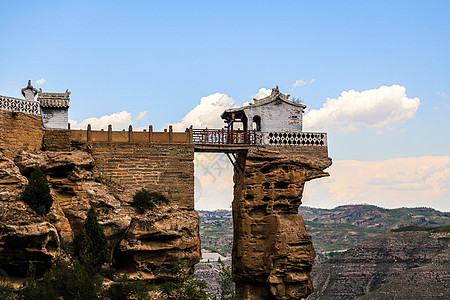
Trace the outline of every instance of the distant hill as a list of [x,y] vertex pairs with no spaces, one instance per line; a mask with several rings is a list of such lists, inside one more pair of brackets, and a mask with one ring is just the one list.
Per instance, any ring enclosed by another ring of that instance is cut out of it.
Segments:
[[[317,258],[320,261],[327,259],[334,255],[331,251],[345,250],[364,242],[385,232],[393,229],[408,226],[439,226],[450,222],[450,212],[441,212],[431,208],[409,208],[387,209],[371,205],[346,205],[330,209],[321,209],[304,206],[300,206],[299,213],[304,218],[308,231],[312,236],[315,249],[320,252]],[[231,210],[218,210],[214,211],[199,211],[200,219],[200,233],[203,247],[209,250],[221,253],[222,255],[231,254],[232,242],[232,215]]]
[[321,252],[318,258],[323,258],[323,251],[327,255],[329,251],[343,250],[348,249],[354,246],[377,236],[389,230],[407,226],[428,226],[430,227],[442,225],[450,222],[450,212],[441,212],[431,208],[409,208],[387,209],[371,205],[346,205],[337,207],[333,209],[322,209],[303,206],[300,206],[299,213],[304,218],[308,231],[312,235],[314,244],[316,250]]
[[315,292],[308,297],[308,299],[426,299],[450,299],[450,225],[435,228],[420,228],[416,225],[388,232],[352,248],[324,262],[315,265],[312,274]]

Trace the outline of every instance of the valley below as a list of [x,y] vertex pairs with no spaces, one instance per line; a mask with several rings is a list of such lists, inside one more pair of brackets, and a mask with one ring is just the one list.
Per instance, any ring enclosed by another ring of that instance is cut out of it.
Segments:
[[[316,256],[312,277],[315,292],[308,299],[388,299],[413,299],[412,295],[423,295],[428,299],[442,299],[450,296],[450,247],[450,227],[450,213],[442,212],[429,208],[409,208],[387,209],[371,205],[347,205],[329,209],[323,209],[308,207],[300,207],[299,211],[313,240]],[[199,211],[200,219],[200,233],[203,251],[218,253],[224,258],[223,262],[231,266],[231,257],[233,234],[231,210],[221,210],[217,211]],[[196,275],[209,283],[212,290],[217,286],[217,277],[218,263],[213,261],[196,264]]]

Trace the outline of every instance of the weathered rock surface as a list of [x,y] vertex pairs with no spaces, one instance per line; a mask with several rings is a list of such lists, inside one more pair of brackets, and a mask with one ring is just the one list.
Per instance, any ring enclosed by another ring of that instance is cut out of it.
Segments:
[[312,275],[315,291],[308,299],[355,299],[364,295],[361,299],[450,299],[450,237],[449,233],[433,233],[426,231],[407,231],[405,232],[389,232],[357,246],[325,262],[315,266]]
[[292,147],[272,147],[272,150],[261,148],[250,150],[247,155],[239,155],[237,161],[237,169],[234,176],[235,185],[233,206],[234,228],[233,263],[235,274],[236,290],[238,299],[297,299],[306,298],[313,290],[310,274],[313,264],[315,253],[310,236],[307,231],[302,217],[298,215],[298,208],[301,203],[303,188],[306,181],[329,175],[322,170],[331,165],[331,159],[322,155],[301,155],[301,152]]
[[[59,152],[49,152],[43,151],[29,152],[21,151],[13,160],[0,153],[0,267],[15,275],[24,276],[30,260],[40,271],[44,271],[60,258],[62,251],[70,252],[72,239],[80,230],[91,204],[96,208],[99,222],[104,229],[107,236],[110,250],[110,263],[118,269],[132,273],[140,272],[149,278],[154,278],[153,270],[156,265],[172,266],[180,259],[185,261],[190,268],[200,260],[200,241],[198,227],[198,214],[192,210],[178,208],[178,206],[169,204],[141,215],[130,205],[134,191],[129,188],[125,190],[121,186],[104,179],[95,167],[95,160],[85,151]],[[54,202],[50,212],[44,217],[39,216],[20,200],[20,195],[27,182],[26,178],[32,171],[37,161],[48,177]]]

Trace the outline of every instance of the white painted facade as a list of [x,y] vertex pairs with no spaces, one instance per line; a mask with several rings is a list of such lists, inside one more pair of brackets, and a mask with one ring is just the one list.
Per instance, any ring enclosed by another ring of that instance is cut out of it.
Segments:
[[256,123],[253,122],[255,116],[259,117],[261,121],[261,128],[257,131],[266,132],[302,132],[302,123],[303,109],[298,106],[292,105],[283,101],[276,101],[260,106],[252,105],[245,107],[245,113],[247,117],[247,129],[255,129]]
[[68,109],[66,108],[42,108],[42,116],[43,124],[44,128],[51,129],[68,129]]

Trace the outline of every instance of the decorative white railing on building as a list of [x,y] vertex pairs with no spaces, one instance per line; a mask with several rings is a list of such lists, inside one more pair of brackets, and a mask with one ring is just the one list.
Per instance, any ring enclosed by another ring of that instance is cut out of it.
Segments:
[[310,146],[327,146],[327,133],[299,132],[257,132],[257,144],[274,145],[287,145]]
[[20,112],[29,114],[40,115],[40,106],[39,102],[35,101],[30,101],[28,100],[9,97],[1,96],[0,94],[0,110],[5,110],[9,111]]

